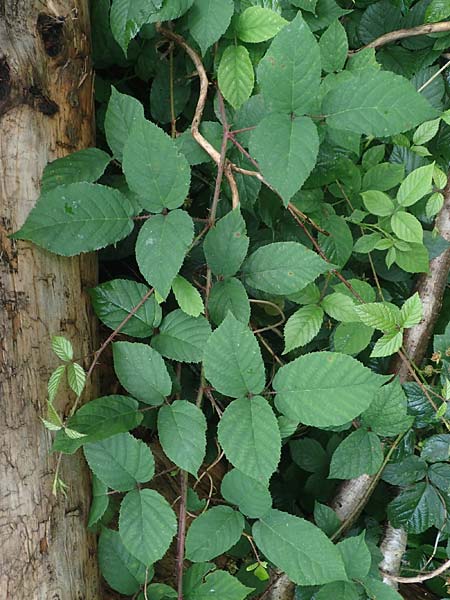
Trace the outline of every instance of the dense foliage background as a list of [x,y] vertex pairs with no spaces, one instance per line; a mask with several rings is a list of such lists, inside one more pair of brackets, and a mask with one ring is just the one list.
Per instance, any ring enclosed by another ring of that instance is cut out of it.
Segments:
[[[448,557],[450,471],[449,396],[450,335],[447,291],[435,332],[421,365],[403,335],[428,316],[415,289],[418,277],[450,246],[435,226],[435,216],[445,208],[450,139],[446,50],[450,44],[448,23],[437,32],[371,43],[387,32],[442,21],[450,15],[450,3],[440,0],[339,3],[328,0],[115,0],[96,0],[92,6],[92,35],[96,73],[98,146],[50,163],[43,174],[41,198],[17,236],[65,256],[100,250],[102,284],[90,291],[95,312],[109,332],[86,372],[66,339],[55,336],[52,347],[62,362],[49,381],[49,413],[43,424],[56,432],[53,450],[62,454],[82,450],[93,473],[93,502],[88,526],[99,533],[99,564],[109,587],[125,596],[142,599],[233,600],[269,595],[280,570],[295,584],[297,600],[395,599],[400,597],[378,573],[385,522],[410,534],[401,575],[408,576],[440,566]],[[115,394],[85,402],[83,387],[102,353],[111,342],[117,384]],[[344,521],[332,501],[343,482],[363,476],[368,482]],[[51,404],[65,375],[76,397],[71,415],[58,415]],[[441,597],[448,597],[442,575],[425,583]],[[408,365],[407,376],[396,377],[398,360]],[[55,477],[55,492],[64,492],[64,482]]]

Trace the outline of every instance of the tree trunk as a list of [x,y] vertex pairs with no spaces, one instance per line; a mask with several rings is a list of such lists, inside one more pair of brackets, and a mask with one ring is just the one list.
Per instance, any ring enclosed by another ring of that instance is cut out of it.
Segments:
[[[100,597],[95,538],[86,532],[90,485],[88,472],[80,454],[62,459],[60,476],[68,486],[67,498],[51,495],[57,457],[49,452],[52,438],[39,419],[46,416],[46,382],[58,362],[49,349],[51,335],[61,334],[73,340],[75,357],[86,360],[96,342],[95,325],[84,289],[96,283],[96,260],[92,255],[71,259],[54,256],[28,243],[11,241],[6,237],[22,225],[39,194],[40,177],[47,162],[94,143],[92,76],[89,41],[89,14],[86,0],[0,0],[0,396],[2,411],[0,422],[0,597],[5,599],[96,600]],[[64,392],[58,406],[60,414],[66,415],[74,398]],[[88,398],[96,394],[95,384],[90,383],[85,393]]]

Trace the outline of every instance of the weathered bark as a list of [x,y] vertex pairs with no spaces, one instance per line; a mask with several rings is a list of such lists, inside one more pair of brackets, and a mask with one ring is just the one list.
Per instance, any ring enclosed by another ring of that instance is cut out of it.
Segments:
[[[46,382],[57,361],[50,351],[50,335],[62,334],[73,340],[76,357],[88,357],[96,343],[95,326],[84,290],[96,282],[96,259],[92,256],[70,259],[54,256],[28,243],[11,241],[7,236],[20,227],[38,197],[40,176],[47,162],[94,143],[92,72],[89,54],[89,20],[87,0],[0,0],[0,396],[2,408],[0,423],[0,597],[9,599],[96,600],[100,597],[96,558],[95,538],[86,532],[86,519],[89,508],[89,475],[80,455],[63,459],[60,475],[68,486],[67,498],[51,495],[57,457],[49,454],[51,436],[39,420],[46,414]],[[74,398],[64,393],[58,409],[64,416]],[[96,392],[91,382],[86,392],[87,398]]]

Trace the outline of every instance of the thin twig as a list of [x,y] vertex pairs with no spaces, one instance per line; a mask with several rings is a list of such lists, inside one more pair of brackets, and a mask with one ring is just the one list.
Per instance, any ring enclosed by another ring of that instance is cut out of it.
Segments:
[[448,560],[441,565],[441,566],[430,572],[420,575],[413,577],[404,577],[393,575],[383,572],[381,573],[384,577],[389,579],[398,583],[410,584],[419,583],[432,579],[441,575],[450,568],[450,560]]
[[382,46],[405,38],[423,35],[427,35],[433,33],[450,31],[450,21],[445,21],[441,22],[421,25],[412,28],[396,30],[385,34],[377,38],[357,51],[357,52],[366,48],[372,48],[376,49]]
[[181,493],[179,513],[177,548],[176,575],[177,585],[178,600],[183,600],[183,581],[184,559],[185,540],[186,532],[186,522],[187,488],[188,479],[187,472],[181,469],[180,474],[180,481]]

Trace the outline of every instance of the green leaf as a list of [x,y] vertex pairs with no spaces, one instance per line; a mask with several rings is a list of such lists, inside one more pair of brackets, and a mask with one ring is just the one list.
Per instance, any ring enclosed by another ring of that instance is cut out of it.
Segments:
[[203,55],[205,54],[206,50],[224,34],[228,27],[234,11],[233,0],[194,0],[194,3],[188,14],[188,26],[190,33],[200,47]]
[[177,274],[172,284],[172,290],[181,309],[188,315],[195,317],[197,317],[204,312],[204,306],[202,298],[197,289],[188,281],[183,277]]
[[153,583],[147,586],[146,591],[147,599],[145,598],[144,593],[140,593],[136,600],[176,600],[178,596],[177,592],[171,587],[165,584],[159,583]]
[[56,436],[52,450],[71,454],[84,444],[101,440],[136,428],[142,422],[142,414],[138,412],[138,402],[130,397],[118,395],[112,395],[95,399],[84,405],[68,420],[67,424],[69,428],[84,434],[83,438],[70,440],[63,429]]
[[404,432],[411,427],[413,421],[413,417],[407,414],[407,401],[406,396],[398,380],[396,378],[393,382],[386,385],[381,388],[376,395],[374,400],[368,409],[361,415],[361,423],[363,427],[369,428],[375,433],[381,436],[391,437]]
[[41,419],[45,427],[51,431],[60,431],[64,426],[63,422],[57,411],[49,399],[47,402],[47,419]]
[[[391,189],[401,183],[404,177],[405,168],[403,164],[382,163],[380,164],[376,164],[368,169],[363,178],[362,185],[362,190],[371,190],[386,191]],[[383,156],[384,154],[384,146],[383,148]]]
[[192,241],[194,233],[194,228],[192,220],[186,212],[181,210],[175,210],[166,215],[158,215],[146,220],[139,233],[136,244],[136,257],[140,270],[149,284],[154,287],[160,295],[164,298],[168,295],[173,281],[181,267],[188,249]]
[[239,39],[247,43],[259,43],[273,38],[287,24],[286,20],[273,10],[259,6],[250,6],[242,12],[237,21],[236,28],[236,32]]
[[[338,530],[342,523],[335,511],[326,505],[320,503],[316,501],[314,507],[314,519],[317,526],[329,537],[330,537]],[[343,600],[347,600],[346,598]]]
[[120,537],[119,532],[104,528],[100,535],[98,549],[98,557],[100,569],[103,576],[111,588],[123,594],[130,595],[134,594],[140,589],[146,578],[146,565],[130,554],[124,545]]
[[177,530],[177,519],[175,513],[165,499],[156,491],[148,489],[130,491],[122,501],[119,519],[119,532],[123,543],[130,553],[145,564],[152,564],[164,556]]
[[442,193],[436,192],[431,195],[427,201],[425,212],[427,217],[430,218],[438,214],[442,208],[444,204],[444,197]]
[[406,300],[401,309],[400,313],[401,327],[409,328],[415,325],[419,324],[423,317],[423,309],[422,302],[418,293],[416,292],[415,294]]
[[273,509],[253,525],[253,534],[255,542],[268,559],[277,567],[285,572],[292,581],[299,585],[319,585],[334,581],[347,579],[343,562],[339,551],[320,529],[304,519]]
[[160,11],[155,15],[151,18],[151,22],[163,22],[172,20],[177,18],[181,16],[186,13],[193,4],[194,0],[164,0],[163,5]]
[[433,486],[423,482],[424,483],[417,483],[401,492],[388,506],[388,517],[391,523],[395,527],[402,527],[409,533],[419,534],[434,526],[439,529],[442,525],[443,513],[444,509],[440,498]]
[[351,231],[345,220],[341,216],[335,215],[330,215],[323,224],[329,235],[319,233],[318,237],[318,241],[324,253],[330,262],[342,267],[347,263],[351,256],[353,248],[353,239]]
[[148,446],[142,441],[135,438],[130,433],[120,433],[101,441],[85,444],[84,449],[84,454],[90,468],[98,478],[113,490],[122,491],[127,491],[135,487],[137,483],[146,482],[153,478],[155,466],[153,456]]
[[317,335],[321,327],[323,319],[323,311],[319,306],[313,305],[307,305],[296,311],[287,321],[284,329],[285,347],[283,355],[294,349],[307,344]]
[[414,133],[413,138],[413,143],[417,145],[421,145],[426,143],[432,139],[437,133],[439,128],[440,119],[434,119],[434,120],[423,123],[418,127]]
[[192,565],[184,572],[183,581],[183,593],[186,597],[187,600],[189,600],[191,594],[195,592],[198,587],[203,583],[205,576],[216,568],[216,564],[207,562],[205,563],[197,563]]
[[301,439],[290,441],[289,446],[293,461],[302,469],[308,472],[313,473],[322,471],[326,469],[329,463],[329,459],[327,454],[320,443],[316,439],[306,437]]
[[219,88],[226,100],[230,103],[233,108],[239,108],[251,95],[254,85],[255,79],[253,65],[248,50],[242,46],[228,46],[223,53],[218,70],[218,80]]
[[257,340],[247,326],[235,318],[232,314],[228,313],[221,325],[211,335],[204,350],[203,363],[206,377],[219,393],[232,397],[238,397],[246,395],[247,393],[258,394],[264,389],[265,381],[265,375],[264,366]]
[[427,248],[422,244],[410,244],[410,250],[406,251],[402,251],[396,248],[396,256],[395,261],[398,266],[406,272],[413,273],[428,272],[429,268],[429,260],[430,260]]
[[134,214],[134,207],[126,197],[117,190],[101,185],[82,182],[61,186],[42,193],[21,229],[12,235],[12,239],[22,239],[29,240],[50,251],[63,256],[73,256],[80,253],[94,251],[119,241],[125,237],[132,231],[134,224],[131,218]]
[[427,474],[432,484],[446,494],[449,494],[450,490],[450,465],[445,463],[437,463],[430,465]]
[[356,306],[355,309],[361,320],[365,324],[370,327],[374,327],[383,331],[388,331],[396,328],[400,322],[400,310],[393,304],[386,302],[378,302],[376,303],[368,303]]
[[346,322],[352,322],[359,321],[359,318],[355,310],[355,304],[352,298],[345,294],[338,292],[336,292],[324,297],[321,305],[327,314],[335,320]]
[[260,396],[235,400],[228,405],[219,423],[218,430],[218,440],[223,449],[228,460],[245,475],[267,483],[273,473],[276,469],[280,460],[281,444],[281,437],[277,421],[272,409],[266,400]]
[[107,153],[97,148],[87,148],[78,151],[56,160],[46,165],[42,176],[41,185],[41,191],[46,192],[59,186],[60,185],[81,182],[95,182],[102,176],[111,159]]
[[351,357],[334,352],[317,352],[300,357],[279,369],[273,381],[273,387],[276,392],[276,408],[290,418],[317,427],[339,426],[349,422],[368,408],[386,378],[376,374]]
[[161,354],[167,358],[181,362],[196,363],[201,362],[205,345],[211,334],[211,328],[205,317],[201,316],[195,318],[185,314],[182,310],[175,310],[168,314],[164,319],[161,325],[159,334],[152,338],[152,346]]
[[258,248],[245,262],[242,269],[245,279],[245,283],[249,286],[273,295],[287,295],[297,292],[313,281],[321,274],[330,270],[331,266],[315,253],[299,243],[293,242],[276,242]]
[[240,513],[227,506],[217,506],[203,513],[193,521],[189,528],[186,538],[186,559],[195,562],[202,562],[216,557],[224,553],[239,541],[244,527],[244,518]]
[[114,37],[126,54],[129,43],[137,34],[143,25],[150,20],[151,15],[157,12],[162,4],[162,0],[113,0],[111,5],[110,20],[111,30]]
[[390,586],[376,579],[368,577],[361,582],[368,597],[372,600],[402,600],[402,596],[394,589]]
[[383,460],[383,452],[380,440],[377,435],[362,428],[359,428],[348,436],[339,444],[332,457],[329,478],[336,479],[352,479],[364,474],[373,475],[378,471],[382,464]]
[[394,212],[395,208],[394,204],[390,197],[383,192],[374,190],[363,192],[361,194],[364,204],[367,210],[371,213],[378,216],[386,216],[390,215]]
[[66,369],[66,365],[60,365],[53,371],[50,377],[47,385],[48,395],[48,400],[51,404],[56,396],[61,381]]
[[184,155],[180,153],[174,141],[161,129],[154,124],[144,119],[135,122],[125,143],[123,151],[123,170],[130,189],[139,195],[142,206],[148,211],[158,213],[165,209],[174,209],[180,207],[188,195],[190,183],[190,167]]
[[367,326],[362,323],[356,323],[340,323],[336,328],[334,332],[333,339],[334,350],[341,353],[353,355],[357,355],[368,346],[373,334],[373,328]]
[[352,71],[328,92],[323,102],[322,111],[327,117],[327,124],[338,129],[347,129],[360,133],[381,137],[391,135],[412,129],[424,121],[432,119],[438,116],[437,111],[416,91],[408,80],[391,72],[366,69],[358,71]]
[[382,337],[378,339],[374,346],[370,356],[373,357],[382,357],[389,356],[393,354],[398,351],[401,347],[403,342],[403,330],[399,331],[394,331],[386,333]]
[[194,589],[186,598],[186,600],[213,600],[220,597],[220,600],[244,600],[253,589],[245,586],[235,577],[226,571],[218,570],[208,575],[207,575],[204,583]]
[[171,404],[162,406],[158,414],[158,434],[163,449],[168,458],[183,470],[187,471],[196,477],[204,458],[206,446],[206,422],[203,412],[193,404],[187,401],[177,400]]
[[[115,279],[92,288],[89,292],[96,315],[103,323],[114,331],[142,300],[149,290],[147,286],[131,280]],[[161,310],[153,294],[133,315],[127,323],[121,328],[121,332],[137,338],[149,338],[153,332],[153,328],[158,326],[161,320]]]
[[425,14],[425,23],[432,23],[440,21],[447,18],[450,14],[450,4],[448,0],[432,0],[426,9]]
[[314,600],[330,600],[331,598],[334,600],[361,600],[358,585],[352,582],[341,581],[337,581],[324,585],[314,596]]
[[88,524],[88,528],[93,527],[104,515],[109,505],[108,487],[99,479],[94,475],[92,475],[92,498],[89,515]]
[[229,311],[238,320],[247,325],[250,318],[250,303],[244,286],[237,278],[229,278],[214,284],[211,290],[208,306],[209,314],[210,318],[216,325],[220,325]]
[[222,481],[221,488],[221,493],[224,499],[232,504],[237,505],[240,511],[247,516],[251,518],[257,518],[262,516],[268,512],[272,505],[272,499],[269,491],[267,487],[259,481],[243,473],[237,469],[233,469],[225,475]]
[[51,340],[51,344],[52,350],[56,355],[57,357],[66,362],[73,360],[73,348],[71,342],[63,336],[53,336]]
[[258,67],[258,81],[260,85],[266,102],[267,108],[271,111],[279,113],[302,115],[312,110],[316,103],[319,89],[321,70],[319,46],[314,36],[302,17],[299,11],[295,19],[286,25],[275,38]]
[[107,142],[114,155],[118,160],[122,161],[122,154],[125,143],[135,123],[142,123],[144,119],[144,110],[142,105],[138,100],[131,96],[118,92],[114,86],[111,86],[111,94],[105,116],[105,121],[104,125]]
[[322,66],[322,70],[328,73],[342,70],[347,59],[348,49],[348,44],[347,35],[345,29],[338,20],[335,20],[325,31],[320,38],[319,44]]
[[348,579],[360,579],[368,574],[371,566],[372,558],[370,551],[365,540],[365,532],[363,531],[360,535],[347,538],[337,544],[337,547],[341,554],[345,567]]
[[420,456],[428,462],[432,463],[440,461],[448,461],[450,457],[450,434],[437,434],[439,435],[434,435],[425,440]]
[[[431,193],[432,189],[432,181],[434,169],[434,162],[432,164],[417,168],[408,175],[402,183],[397,194],[397,200],[400,206],[407,207],[416,203],[427,194]],[[418,241],[413,239],[405,241]],[[399,214],[403,215],[404,213],[400,212]]]
[[84,388],[86,380],[86,374],[82,366],[77,363],[72,363],[67,366],[67,377],[70,388],[72,389],[77,396],[80,396]]
[[237,272],[241,265],[247,254],[249,243],[249,239],[246,234],[246,226],[239,207],[228,213],[221,219],[216,224],[206,235],[203,248],[208,265],[214,275],[225,277],[232,276]]
[[403,486],[411,484],[424,479],[427,474],[427,465],[425,461],[413,454],[408,456],[399,462],[388,463],[383,470],[382,476],[382,480],[392,485]]
[[[288,114],[273,113],[263,118],[252,133],[250,141],[250,150],[253,157],[258,161],[262,174],[279,193],[286,205],[292,196],[300,189],[315,165],[319,146],[319,139],[316,126],[309,117],[299,117],[293,118]],[[271,143],[267,144],[269,138]]]
[[155,406],[162,404],[166,397],[170,395],[172,388],[172,382],[163,359],[159,353],[146,344],[123,342],[115,342],[113,346],[114,369],[121,384],[129,393],[143,403]]

